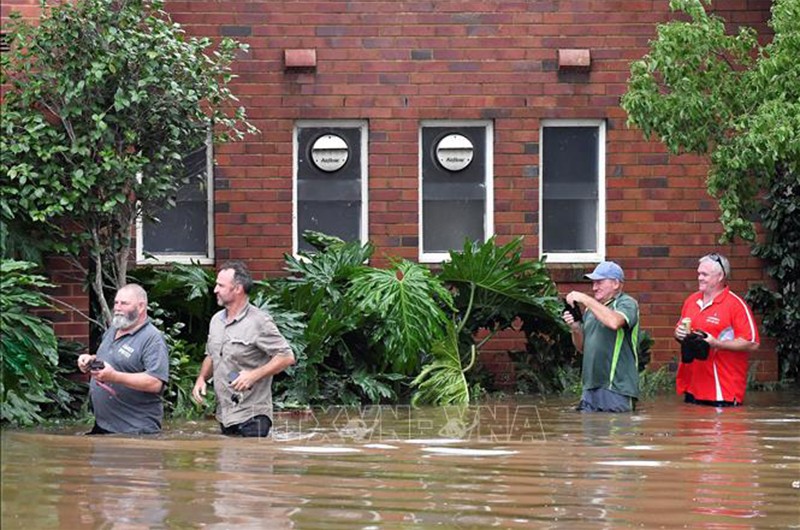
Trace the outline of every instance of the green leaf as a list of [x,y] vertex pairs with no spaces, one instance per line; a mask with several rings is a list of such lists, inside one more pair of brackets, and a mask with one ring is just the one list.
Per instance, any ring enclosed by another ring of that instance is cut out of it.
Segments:
[[389,270],[363,269],[352,278],[350,294],[357,300],[357,309],[367,314],[372,314],[382,322],[372,339],[373,343],[382,342],[390,359],[392,370],[403,373],[412,373],[419,364],[420,355],[430,347],[431,341],[441,337],[449,319],[443,308],[452,308],[451,295],[437,279],[424,267],[407,261],[399,261]]
[[[458,338],[455,326],[451,325],[447,327],[446,336],[437,341],[431,350],[432,362],[426,365],[421,372],[412,382],[412,386],[418,387],[410,402],[415,406],[425,403],[443,406],[454,405],[466,405],[470,402],[469,387],[464,374],[466,370],[462,367],[458,344]],[[470,348],[473,363],[475,356],[475,345]]]
[[439,279],[456,291],[456,305],[470,322],[466,328],[475,333],[480,326],[492,329],[497,325],[507,327],[514,318],[530,315],[540,318],[552,317],[558,313],[554,306],[556,290],[543,261],[522,261],[522,239],[518,238],[499,247],[494,237],[483,244],[466,241],[462,252],[451,252],[450,259],[442,268]]

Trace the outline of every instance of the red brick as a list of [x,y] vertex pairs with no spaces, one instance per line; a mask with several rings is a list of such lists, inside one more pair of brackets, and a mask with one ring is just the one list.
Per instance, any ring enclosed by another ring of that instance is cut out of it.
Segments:
[[558,50],[558,63],[559,69],[575,69],[588,70],[591,65],[591,54],[589,49],[576,49],[566,48]]

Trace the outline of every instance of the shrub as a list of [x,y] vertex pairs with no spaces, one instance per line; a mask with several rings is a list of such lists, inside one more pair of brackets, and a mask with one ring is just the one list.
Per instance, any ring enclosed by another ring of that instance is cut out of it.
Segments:
[[51,307],[40,289],[52,286],[41,276],[31,272],[35,265],[31,263],[12,260],[3,260],[0,282],[0,355],[2,359],[2,377],[0,381],[0,395],[2,399],[2,421],[18,425],[28,425],[43,421],[42,408],[52,404],[67,410],[71,398],[58,374],[58,343],[54,332],[49,322],[31,311],[35,309]]

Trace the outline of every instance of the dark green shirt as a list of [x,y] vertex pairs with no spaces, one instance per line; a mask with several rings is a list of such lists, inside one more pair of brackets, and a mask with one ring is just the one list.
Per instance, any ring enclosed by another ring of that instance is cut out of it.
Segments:
[[638,346],[639,310],[637,302],[627,294],[622,293],[605,304],[625,318],[626,325],[615,331],[602,324],[590,310],[585,312],[583,324],[583,349],[582,382],[584,390],[604,388],[623,395],[638,398],[639,394],[638,375]]

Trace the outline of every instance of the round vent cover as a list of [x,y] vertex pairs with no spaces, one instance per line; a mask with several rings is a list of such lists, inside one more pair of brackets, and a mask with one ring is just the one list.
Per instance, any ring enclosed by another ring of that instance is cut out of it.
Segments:
[[449,134],[441,139],[436,146],[436,157],[441,166],[450,171],[459,171],[465,169],[472,161],[474,154],[474,147],[472,142],[466,137],[460,134]]
[[311,148],[311,157],[314,164],[318,169],[327,172],[333,172],[342,168],[347,162],[349,155],[349,149],[347,143],[339,136],[332,134],[326,134],[315,140]]

